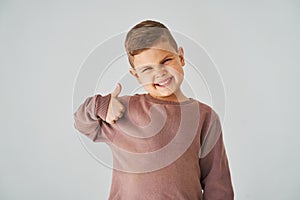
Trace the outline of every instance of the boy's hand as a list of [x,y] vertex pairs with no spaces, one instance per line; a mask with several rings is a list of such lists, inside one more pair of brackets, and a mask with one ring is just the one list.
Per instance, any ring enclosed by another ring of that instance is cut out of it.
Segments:
[[120,83],[118,83],[115,89],[111,94],[111,98],[108,109],[106,119],[107,120],[104,120],[110,124],[116,123],[115,122],[122,117],[125,111],[125,107],[124,106],[117,98],[120,93],[122,88]]

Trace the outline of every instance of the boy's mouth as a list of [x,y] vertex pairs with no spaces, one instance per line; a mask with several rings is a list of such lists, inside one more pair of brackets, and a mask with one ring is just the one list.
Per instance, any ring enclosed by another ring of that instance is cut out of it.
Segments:
[[173,78],[174,77],[170,77],[168,78],[163,80],[159,82],[154,84],[156,86],[160,87],[164,87],[168,86],[171,82]]

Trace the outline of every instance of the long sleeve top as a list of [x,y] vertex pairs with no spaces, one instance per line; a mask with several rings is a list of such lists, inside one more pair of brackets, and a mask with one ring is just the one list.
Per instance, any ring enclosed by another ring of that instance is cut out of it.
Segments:
[[191,98],[183,102],[176,102],[157,99],[147,94],[136,94],[132,96],[122,96],[117,99],[125,106],[126,110],[122,118],[112,125],[105,121],[111,96],[97,94],[87,98],[74,113],[74,127],[80,132],[95,142],[103,142],[110,146],[113,157],[113,164],[112,179],[109,200],[216,200],[234,200],[234,195],[229,166],[224,144],[221,124],[217,113],[208,105]]

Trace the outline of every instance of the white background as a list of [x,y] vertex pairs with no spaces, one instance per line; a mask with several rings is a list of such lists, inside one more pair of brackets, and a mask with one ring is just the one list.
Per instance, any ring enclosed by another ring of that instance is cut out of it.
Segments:
[[[69,0],[55,1],[27,1],[1,0],[0,5],[0,66],[1,110],[0,169],[0,200],[26,199],[30,200],[65,199],[79,200],[84,199],[107,199],[111,182],[111,169],[101,165],[86,152],[77,136],[78,132],[73,127],[73,107],[72,103],[74,83],[81,64],[95,46],[114,35],[126,31],[135,24],[145,19],[152,19],[161,21],[171,29],[186,34],[205,47],[217,65],[223,80],[226,93],[226,112],[223,124],[225,142],[230,163],[236,199],[241,200],[251,199],[256,200],[291,200],[300,198],[300,183],[299,119],[298,115],[300,98],[297,78],[300,74],[299,65],[300,5],[298,1],[257,0],[247,1],[172,1],[168,2],[158,1],[73,1]],[[113,84],[105,89],[113,90]]]

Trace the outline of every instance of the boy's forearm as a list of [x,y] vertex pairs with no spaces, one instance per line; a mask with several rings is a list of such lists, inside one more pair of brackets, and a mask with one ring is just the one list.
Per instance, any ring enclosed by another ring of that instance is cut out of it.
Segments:
[[88,97],[79,107],[73,115],[74,119],[74,126],[77,130],[85,135],[94,141],[98,139],[97,138],[101,132],[101,124],[103,120],[106,117],[108,104],[109,103],[110,95],[102,96],[98,94],[99,95],[91,96],[93,97]]

